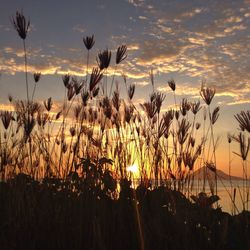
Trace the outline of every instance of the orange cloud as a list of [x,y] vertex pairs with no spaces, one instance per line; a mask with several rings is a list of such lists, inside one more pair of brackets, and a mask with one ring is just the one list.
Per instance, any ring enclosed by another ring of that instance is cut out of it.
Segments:
[[0,103],[0,110],[3,111],[14,111],[14,106],[12,104],[8,104]]

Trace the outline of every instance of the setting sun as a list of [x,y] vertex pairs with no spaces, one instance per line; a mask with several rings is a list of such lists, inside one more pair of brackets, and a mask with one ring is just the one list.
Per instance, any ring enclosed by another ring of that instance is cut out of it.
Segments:
[[139,174],[139,168],[137,164],[135,163],[127,167],[127,171],[133,173],[131,174],[135,175]]
[[236,249],[250,249],[249,235],[250,207],[250,57],[250,0],[225,0],[203,1],[179,0],[109,0],[59,1],[2,1],[0,12],[0,199],[0,242],[1,250],[16,249],[77,250],[86,249],[97,250],[106,249],[113,250]]

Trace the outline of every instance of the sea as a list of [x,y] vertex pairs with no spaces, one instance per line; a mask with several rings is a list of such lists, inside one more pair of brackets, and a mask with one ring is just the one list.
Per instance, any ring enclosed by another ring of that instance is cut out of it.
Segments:
[[[217,193],[220,199],[218,203],[218,204],[222,209],[224,211],[231,214],[237,214],[243,211],[243,209],[246,210],[250,211],[250,195],[249,197],[250,187],[249,189],[250,180],[248,180],[248,183],[243,184],[242,180],[235,180],[230,183],[230,181],[223,181],[222,183],[218,182]],[[234,195],[234,191],[235,193],[235,200],[236,201],[232,202]]]
[[[222,210],[223,211],[232,214],[237,214],[243,211],[243,210],[247,210],[250,211],[250,180],[247,181],[249,182],[244,182],[244,184],[242,180],[232,180],[231,182],[228,180],[219,180],[217,184],[217,195],[219,196],[220,200],[214,205],[216,206],[220,206]],[[196,181],[194,183],[194,191],[195,189],[197,194],[198,193],[197,188],[201,189],[201,184]],[[212,195],[208,183],[205,188],[205,192],[209,195]]]
[[[224,213],[226,212],[232,215],[238,214],[245,210],[250,211],[250,180],[246,181],[240,180],[232,180],[231,182],[228,180],[224,180],[220,179],[217,183],[217,194],[219,197],[219,201],[213,204],[214,208],[220,207]],[[199,193],[204,191],[202,181],[194,180],[192,191],[188,192],[184,192],[186,197],[193,195],[198,195]],[[212,194],[208,181],[205,186],[205,192],[208,197],[216,193],[215,188],[215,184],[213,184],[213,192]],[[141,182],[137,179],[131,184],[134,188]],[[151,185],[154,186],[154,181]],[[190,198],[191,202],[193,200]]]

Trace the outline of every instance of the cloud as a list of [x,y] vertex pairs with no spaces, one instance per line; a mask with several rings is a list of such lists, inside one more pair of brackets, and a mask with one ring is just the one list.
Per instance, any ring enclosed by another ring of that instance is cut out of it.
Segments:
[[24,56],[24,52],[23,49],[16,49],[9,47],[4,47],[3,50],[4,53],[9,54],[13,54],[17,56],[18,57],[22,57]]
[[84,33],[86,30],[86,28],[79,24],[77,25],[76,25],[72,28],[74,32],[75,31],[77,32]]
[[229,106],[235,105],[239,105],[250,104],[250,100],[238,100],[236,101],[231,102],[225,104]]
[[129,51],[133,51],[141,49],[140,48],[139,44],[129,44],[131,45],[127,45],[127,50]]
[[230,16],[232,17],[228,17],[225,21],[227,23],[238,23],[243,21],[243,18],[242,18],[238,16]]
[[120,75],[125,74],[128,78],[135,79],[142,79],[146,77],[148,77],[148,73],[144,71],[140,71],[135,69],[130,69],[126,70],[121,70],[119,73]]
[[[197,97],[199,94],[200,88],[198,87],[191,87],[190,84],[184,83],[178,83],[176,89],[176,95],[183,96],[190,96]],[[157,90],[161,92],[170,93],[174,92],[170,89],[170,88],[167,83],[166,84],[158,87]]]
[[[22,58],[24,57],[24,53],[23,49],[11,47],[5,47],[0,51],[3,53],[7,55],[15,56],[18,57],[22,57]],[[39,55],[39,54],[42,50],[39,48],[29,48],[27,52],[27,56],[34,56],[32,57]]]
[[185,12],[181,14],[181,17],[187,18],[186,17],[190,18],[194,17],[194,16],[199,14],[205,11],[206,9],[199,8],[195,8],[190,11]]
[[204,38],[190,37],[187,39],[193,44],[202,46],[206,46],[207,44]]
[[144,2],[144,0],[127,0],[127,2],[131,4],[135,7],[138,7],[143,6]]
[[[244,33],[238,33],[249,30],[244,17],[246,10],[239,12],[232,3],[223,4],[216,0],[214,4],[208,5],[200,5],[187,2],[181,7],[174,2],[170,5],[164,2],[157,5],[153,5],[148,8],[147,4],[143,3],[136,7],[141,8],[143,14],[149,17],[146,30],[141,36],[137,38],[140,45],[140,49],[136,55],[133,64],[136,66],[140,66],[148,69],[152,67],[158,72],[163,74],[167,72],[181,72],[190,77],[197,78],[199,81],[202,77],[209,78],[214,83],[217,81],[224,83],[228,81],[230,86],[235,81],[239,81],[239,75],[244,78],[243,81],[247,79],[242,73],[247,73],[243,66],[235,71],[235,63],[242,58],[242,54],[246,55],[250,53],[246,45],[246,38]],[[232,41],[226,40],[229,37],[236,37],[241,35],[242,39],[232,39]],[[240,64],[245,65],[250,61],[245,58]],[[209,16],[213,8],[213,16]],[[233,51],[229,49],[232,45]]]
[[[216,87],[221,96],[225,93],[233,98],[237,95],[245,99],[246,95],[240,91],[249,88],[250,70],[250,61],[248,56],[250,51],[249,36],[249,10],[248,3],[243,1],[236,3],[232,1],[216,1],[200,3],[189,1],[185,1],[180,5],[179,1],[162,1],[156,4],[152,1],[147,2],[140,0],[127,0],[131,6],[130,19],[138,21],[126,23],[126,35],[119,32],[109,36],[113,48],[127,40],[128,58],[118,70],[117,75],[124,73],[130,78],[135,79],[138,85],[147,85],[144,79],[148,77],[149,70],[153,68],[155,72],[163,77],[170,73],[179,74],[187,85],[188,92],[192,93],[192,88],[188,86],[187,78],[197,86],[203,78]],[[53,45],[45,54],[45,48],[29,53],[29,71],[40,71],[44,74],[64,74],[68,72],[75,75],[83,76],[86,70],[80,55],[81,48],[59,48]],[[0,51],[3,58],[1,64],[1,70],[10,74],[23,71],[23,51],[7,46]],[[72,28],[78,32],[84,32],[86,28],[78,24]],[[89,68],[95,65],[95,59],[93,61]],[[112,74],[112,66],[109,73]]]
[[140,49],[140,54],[136,62],[137,65],[146,66],[150,66],[153,64],[157,65],[159,64],[163,64],[166,62],[170,62],[177,59],[178,54],[182,51],[182,47],[181,44],[173,42],[169,43],[166,43],[166,41],[162,39],[160,41],[159,38],[157,42],[153,41],[146,41],[141,44]]
[[[138,98],[133,100],[133,105],[134,105],[141,109],[140,104],[144,103],[146,100],[143,98]],[[141,112],[143,112],[142,110]]]
[[137,17],[141,20],[146,20],[148,18],[144,16],[139,16]]
[[11,30],[9,26],[4,25],[0,24],[0,31],[10,31]]
[[244,30],[248,28],[242,24],[240,25],[235,25],[224,29],[224,32],[227,33],[231,33],[235,31],[242,30]]
[[14,106],[12,104],[8,103],[0,103],[0,111],[14,111]]
[[[69,51],[71,54],[64,57],[56,56],[57,53],[53,56],[46,54],[40,54],[40,58],[38,57],[41,50],[34,50],[28,53],[29,57],[27,70],[32,74],[35,72],[40,72],[44,75],[61,74],[59,75],[69,74],[77,76],[84,76],[86,73],[86,65],[82,62],[82,58],[79,55],[79,49],[74,49],[68,48],[67,51]],[[2,59],[0,67],[2,73],[13,75],[20,72],[24,72],[23,51],[14,49],[9,47],[5,47],[3,52],[8,54]],[[135,79],[139,79],[143,78],[148,75],[144,70],[140,70],[130,63],[125,60],[122,66],[118,67],[115,74],[118,76],[125,74],[130,78]],[[93,67],[97,67],[96,61],[94,59],[89,65],[89,75]],[[113,75],[115,70],[114,65],[110,65],[108,72],[109,76]],[[132,51],[137,51],[137,45],[133,45],[128,49]],[[60,51],[60,47],[56,49]],[[66,51],[66,49],[63,50]]]
[[220,92],[218,93],[217,91],[216,96],[219,97],[231,97],[236,98],[240,95],[232,92]]
[[142,86],[143,87],[148,85],[151,83],[148,81],[137,81],[133,83],[137,86]]
[[[10,74],[13,75],[20,72],[24,72],[25,71],[23,62],[21,62],[17,60],[14,58],[5,58],[4,60],[3,58],[3,63],[1,66],[1,71],[6,74]],[[36,72],[40,72],[44,75],[49,74],[54,74],[62,66],[57,65],[53,65],[50,63],[46,64],[28,64],[27,71],[32,73]]]

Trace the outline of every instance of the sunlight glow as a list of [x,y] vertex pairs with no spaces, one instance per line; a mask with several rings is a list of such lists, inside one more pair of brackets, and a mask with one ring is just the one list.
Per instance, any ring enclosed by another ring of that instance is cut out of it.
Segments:
[[133,174],[138,174],[139,172],[139,168],[137,164],[132,164],[134,165],[131,165],[127,167],[127,171],[132,173]]

